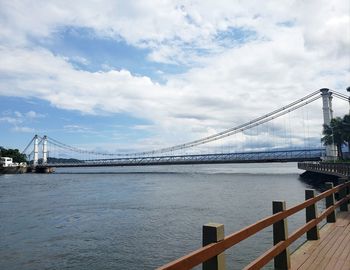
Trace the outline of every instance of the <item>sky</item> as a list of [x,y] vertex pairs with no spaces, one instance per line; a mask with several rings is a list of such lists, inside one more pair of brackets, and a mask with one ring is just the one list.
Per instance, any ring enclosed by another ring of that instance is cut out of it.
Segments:
[[[116,0],[82,1],[0,0],[0,146],[23,149],[35,134],[47,135],[65,143],[83,148],[109,152],[117,152],[155,149],[200,138],[243,123],[278,108],[321,88],[326,87],[347,94],[346,89],[350,84],[350,8],[348,0],[268,1],[212,0],[180,1],[174,0],[128,1]],[[321,133],[320,112],[308,115],[309,128]],[[340,115],[348,111],[348,103],[338,103],[334,111]]]

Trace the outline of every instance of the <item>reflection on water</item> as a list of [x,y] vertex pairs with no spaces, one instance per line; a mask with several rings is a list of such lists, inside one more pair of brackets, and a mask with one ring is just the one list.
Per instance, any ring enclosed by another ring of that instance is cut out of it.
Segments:
[[[286,200],[288,207],[304,201],[304,189],[311,186],[300,180],[296,164],[284,164],[241,164],[145,167],[58,169],[56,174],[1,175],[0,180],[0,233],[0,269],[152,269],[179,257],[201,246],[201,228],[203,224],[210,222],[224,223],[226,233],[230,233],[271,214],[271,200]],[[240,269],[272,245],[271,227],[254,236],[231,249],[227,253],[227,263],[230,269]],[[299,213],[288,220],[290,233],[304,222],[304,213]],[[294,246],[301,243],[304,239],[300,239]]]

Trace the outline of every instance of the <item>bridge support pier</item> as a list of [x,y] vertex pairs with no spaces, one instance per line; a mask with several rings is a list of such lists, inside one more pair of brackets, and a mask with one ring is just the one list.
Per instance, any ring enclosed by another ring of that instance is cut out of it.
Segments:
[[38,165],[38,161],[39,157],[38,155],[39,149],[38,141],[38,137],[39,136],[35,135],[34,144],[34,150],[33,165],[34,167]]
[[46,134],[43,138],[43,157],[42,164],[47,164],[47,138]]
[[[323,88],[321,89],[320,90],[321,94],[323,103],[323,115],[324,125],[325,125],[329,126],[332,118],[333,118],[332,101],[332,93],[327,88]],[[326,145],[326,155],[325,159],[328,160],[336,160],[337,158],[337,149],[334,143],[330,145]]]

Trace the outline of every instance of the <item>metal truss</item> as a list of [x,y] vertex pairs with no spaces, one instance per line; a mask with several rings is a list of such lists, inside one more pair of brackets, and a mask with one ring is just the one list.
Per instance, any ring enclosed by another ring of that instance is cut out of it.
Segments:
[[325,148],[316,148],[314,149],[303,149],[281,150],[254,152],[227,153],[215,154],[180,155],[170,156],[154,156],[132,157],[109,159],[100,159],[79,161],[72,163],[53,163],[40,166],[61,167],[94,167],[117,166],[135,166],[158,165],[205,164],[234,163],[246,163],[269,162],[286,162],[309,161],[316,161],[321,159],[321,157],[325,155]]

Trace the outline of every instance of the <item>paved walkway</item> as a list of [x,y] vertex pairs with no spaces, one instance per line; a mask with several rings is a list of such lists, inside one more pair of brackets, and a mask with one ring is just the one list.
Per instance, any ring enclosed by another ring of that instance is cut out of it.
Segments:
[[332,270],[350,270],[350,212],[339,212],[337,216],[337,222],[332,224],[328,224],[323,227],[320,232],[320,240],[312,241],[308,241],[291,255],[291,269],[306,270],[306,269],[313,270],[319,270],[323,269]]

